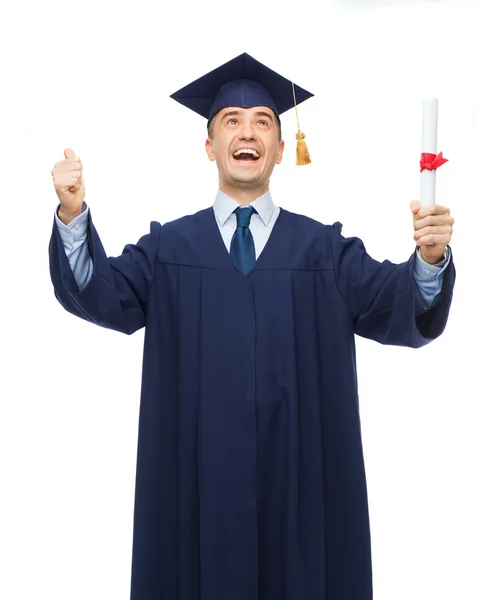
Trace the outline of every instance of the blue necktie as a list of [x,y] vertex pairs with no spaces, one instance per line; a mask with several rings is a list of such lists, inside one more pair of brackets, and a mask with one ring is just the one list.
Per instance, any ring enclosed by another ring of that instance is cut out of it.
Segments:
[[237,228],[232,239],[230,249],[230,253],[236,266],[244,274],[248,273],[252,268],[255,262],[255,248],[252,234],[249,228],[250,219],[255,210],[252,206],[237,208],[235,212],[237,219]]

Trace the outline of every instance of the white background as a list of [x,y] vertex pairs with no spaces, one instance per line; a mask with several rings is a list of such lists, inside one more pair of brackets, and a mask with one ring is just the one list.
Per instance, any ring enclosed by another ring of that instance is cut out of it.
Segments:
[[82,158],[88,203],[108,253],[113,255],[148,231],[150,219],[164,222],[210,205],[217,189],[216,167],[204,157],[205,120],[168,98],[172,92],[244,51],[316,94],[300,106],[299,115],[313,161],[307,168],[294,166],[296,119],[291,110],[282,117],[287,152],[271,183],[276,203],[328,223],[342,221],[345,235],[361,236],[372,257],[402,262],[414,251],[409,201],[418,197],[422,98],[439,97],[439,147],[450,160],[437,174],[437,202],[450,207],[456,220],[452,246],[458,275],[452,310],[444,335],[421,350],[389,347],[358,339],[358,370],[373,542],[375,598],[381,600],[497,599],[496,421],[494,256],[496,140],[497,130],[495,80],[496,38],[491,2],[354,0],[251,3],[194,0],[169,7],[165,1],[47,1],[6,3],[0,18],[1,81],[0,108],[1,289],[2,349],[0,388],[0,596],[3,600],[116,600],[128,598],[132,534],[132,519],[143,331],[130,337],[95,327],[64,312],[54,297],[48,270],[48,246],[56,200],[50,171],[69,146]]

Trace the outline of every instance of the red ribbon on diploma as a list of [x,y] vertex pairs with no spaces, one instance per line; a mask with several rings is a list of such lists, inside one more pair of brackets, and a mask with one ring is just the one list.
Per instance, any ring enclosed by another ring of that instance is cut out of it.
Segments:
[[444,163],[448,162],[448,159],[443,158],[442,151],[437,155],[429,153],[421,153],[420,168],[421,173],[424,169],[431,170],[435,170],[439,167],[443,165]]

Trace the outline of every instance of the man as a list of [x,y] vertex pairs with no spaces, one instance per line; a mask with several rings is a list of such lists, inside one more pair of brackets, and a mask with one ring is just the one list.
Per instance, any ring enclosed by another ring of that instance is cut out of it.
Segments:
[[355,333],[385,344],[421,347],[440,335],[446,326],[455,277],[449,245],[453,222],[447,207],[411,205],[417,249],[404,264],[379,263],[368,256],[360,239],[342,237],[340,223],[329,226],[274,206],[269,190],[270,175],[283,156],[279,114],[311,95],[296,87],[295,101],[291,84],[244,53],[172,96],[208,118],[207,156],[218,165],[219,191],[213,207],[161,226],[156,222],[137,244],[125,246],[122,256],[108,259],[86,206],[81,162],[70,149],[51,172],[60,202],[50,244],[51,275],[58,300],[68,311],[93,323],[130,334],[146,326],[137,466],[131,596],[133,600],[368,600],[372,598],[371,556],[366,484],[360,429],[354,342]]

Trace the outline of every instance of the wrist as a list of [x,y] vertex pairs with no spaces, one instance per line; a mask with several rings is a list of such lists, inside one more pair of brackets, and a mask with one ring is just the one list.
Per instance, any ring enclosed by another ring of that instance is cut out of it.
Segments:
[[422,248],[418,247],[418,252],[419,256],[423,261],[432,266],[442,266],[447,260],[449,256],[448,245],[444,249],[442,254],[437,257],[427,257],[423,255]]
[[57,215],[59,219],[64,225],[67,225],[82,213],[82,207],[77,208],[69,210],[60,205],[58,210]]

